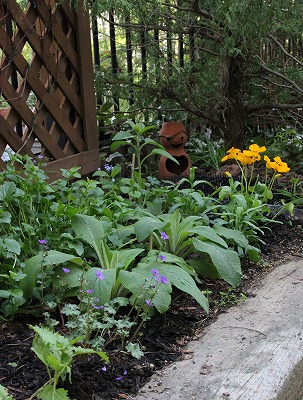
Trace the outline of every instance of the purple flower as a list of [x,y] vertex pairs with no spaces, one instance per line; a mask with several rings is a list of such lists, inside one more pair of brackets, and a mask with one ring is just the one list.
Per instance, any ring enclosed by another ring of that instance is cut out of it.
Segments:
[[123,375],[127,375],[127,370],[124,370]]
[[152,271],[151,271],[153,275],[157,277],[158,276],[160,275],[159,271],[156,269],[152,269]]
[[104,372],[108,371],[107,370],[107,367],[105,366],[104,366],[100,369]]
[[87,291],[87,294],[91,294],[95,291],[92,289],[87,289],[86,293]]
[[159,255],[159,260],[162,261],[166,261],[166,259],[167,259],[165,255]]
[[118,377],[114,378],[118,381],[122,380],[122,376],[120,376]]
[[48,241],[47,239],[38,239],[38,243],[41,244],[45,245],[46,243],[47,245]]
[[168,285],[168,281],[167,277],[163,276],[161,276],[160,281],[162,283],[166,285],[167,283]]
[[104,167],[104,169],[108,172],[110,172],[113,168],[114,167],[109,164],[105,164]]
[[99,271],[96,271],[96,275],[98,279],[102,280],[106,279],[105,278],[101,270],[97,270]]
[[168,284],[168,280],[166,276],[165,278],[164,274],[163,276],[155,276],[154,279],[158,282],[160,282],[164,284]]
[[102,306],[97,306],[96,304],[92,303],[91,305],[94,309],[101,310],[99,309],[104,309],[104,306],[100,305]]
[[70,269],[63,267],[62,269],[65,274],[69,273],[70,271]]
[[152,300],[146,299],[145,302],[148,306],[153,307],[154,306],[152,302],[150,301]]
[[168,240],[169,238],[170,237],[166,234],[167,233],[163,231],[162,233],[161,231],[161,238],[164,240]]

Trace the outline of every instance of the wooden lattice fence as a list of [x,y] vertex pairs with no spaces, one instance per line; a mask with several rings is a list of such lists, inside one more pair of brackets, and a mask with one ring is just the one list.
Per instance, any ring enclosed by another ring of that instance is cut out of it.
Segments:
[[33,156],[43,156],[47,162],[46,168],[52,180],[57,177],[59,169],[74,166],[80,166],[83,175],[98,169],[99,161],[99,150],[91,48],[90,37],[89,13],[79,6],[77,11],[70,9],[69,2],[64,1],[58,6],[54,0],[31,0],[23,10],[17,0],[0,0],[0,169],[6,168],[5,155],[10,151]]

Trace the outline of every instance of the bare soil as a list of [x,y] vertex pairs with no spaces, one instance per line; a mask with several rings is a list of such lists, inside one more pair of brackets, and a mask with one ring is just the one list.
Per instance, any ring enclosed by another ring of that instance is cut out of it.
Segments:
[[[202,334],[205,327],[213,322],[221,312],[225,312],[231,304],[228,300],[223,301],[220,293],[227,290],[226,285],[220,281],[203,282],[203,290],[209,289],[212,293],[210,312],[208,316],[189,296],[176,292],[171,309],[164,315],[157,315],[145,325],[139,340],[145,354],[143,358],[138,360],[113,348],[108,352],[111,362],[104,372],[104,362],[96,356],[88,356],[75,361],[72,368],[72,383],[66,382],[61,386],[68,390],[70,398],[76,400],[111,400],[126,399],[135,394],[148,381],[152,374],[159,370],[168,363],[172,363],[185,357],[187,352],[186,345],[190,340],[194,340]],[[17,400],[27,400],[41,386],[48,380],[47,374],[44,366],[31,349],[33,333],[27,325],[42,322],[31,316],[19,316],[13,322],[0,322],[0,383],[8,389],[10,394]],[[302,256],[303,234],[303,219],[300,210],[295,218],[283,218],[283,224],[273,224],[264,238],[265,244],[262,249],[262,261],[257,266],[248,260],[243,260],[243,269],[244,275],[242,285],[233,293],[240,298],[242,293],[249,298],[252,291],[259,283],[261,276],[282,263],[289,261]],[[230,297],[231,302],[235,301]]]

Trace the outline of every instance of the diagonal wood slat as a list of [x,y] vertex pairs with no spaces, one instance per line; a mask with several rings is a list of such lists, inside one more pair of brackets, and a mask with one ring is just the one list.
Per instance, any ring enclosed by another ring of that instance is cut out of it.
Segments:
[[57,178],[59,169],[79,165],[83,174],[95,171],[99,165],[99,148],[90,35],[89,13],[80,6],[76,11],[70,8],[69,1],[63,1],[58,7],[53,0],[38,0],[29,2],[24,12],[17,0],[0,0],[0,170],[5,168],[4,153],[7,149],[11,151],[32,156],[42,155],[48,159],[47,169],[53,179]]

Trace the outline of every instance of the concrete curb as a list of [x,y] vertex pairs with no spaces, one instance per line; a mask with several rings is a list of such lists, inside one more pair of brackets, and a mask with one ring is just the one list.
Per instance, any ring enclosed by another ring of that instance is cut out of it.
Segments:
[[303,260],[299,259],[280,266],[275,269],[265,276],[260,287],[253,292],[254,296],[237,306],[233,307],[225,314],[221,314],[216,322],[207,327],[202,338],[189,344],[190,358],[171,365],[153,376],[150,382],[143,387],[137,396],[128,398],[136,400],[272,400],[303,400]]

